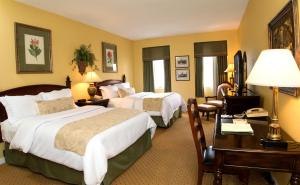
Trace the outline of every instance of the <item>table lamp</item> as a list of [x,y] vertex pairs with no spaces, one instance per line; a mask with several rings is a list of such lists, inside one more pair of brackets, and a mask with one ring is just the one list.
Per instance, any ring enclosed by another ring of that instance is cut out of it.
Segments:
[[290,50],[286,49],[268,49],[262,51],[259,56],[257,60],[246,81],[247,84],[261,86],[269,86],[273,87],[273,98],[272,115],[271,122],[269,125],[269,129],[267,137],[268,139],[273,141],[277,141],[281,140],[280,127],[278,120],[278,93],[279,87],[300,87],[300,71]]
[[230,82],[233,86],[233,79],[234,65],[232,64],[228,64],[228,65],[225,71],[223,71],[229,73],[227,74],[231,73]]
[[96,82],[100,81],[100,79],[98,75],[97,76],[96,72],[92,71],[93,72],[86,72],[88,73],[84,76],[84,80],[83,81],[90,84],[89,85],[89,86],[87,90],[91,100],[93,100],[95,95],[96,95],[97,91],[96,86],[95,88],[94,82]]

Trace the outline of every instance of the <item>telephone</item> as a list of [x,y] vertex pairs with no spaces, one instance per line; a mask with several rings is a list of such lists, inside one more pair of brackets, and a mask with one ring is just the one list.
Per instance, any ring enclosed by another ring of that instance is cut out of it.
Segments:
[[246,112],[246,115],[248,118],[253,117],[267,117],[268,115],[268,111],[267,111],[262,108],[251,108],[252,109],[248,109]]

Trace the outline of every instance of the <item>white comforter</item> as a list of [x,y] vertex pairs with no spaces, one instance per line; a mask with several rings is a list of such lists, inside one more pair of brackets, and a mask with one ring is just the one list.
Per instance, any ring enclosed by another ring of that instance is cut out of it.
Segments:
[[143,99],[146,98],[153,98],[164,97],[163,99],[161,111],[159,112],[152,111],[148,111],[148,113],[152,116],[162,116],[165,125],[167,126],[175,111],[181,106],[183,112],[186,112],[187,110],[186,104],[180,94],[174,92],[168,93],[162,93],[144,92],[140,92],[142,93],[138,93],[122,98],[111,98],[109,102],[109,107],[114,107],[127,108],[134,109],[143,110]]
[[154,136],[156,125],[147,113],[142,113],[132,118],[110,128],[98,134],[90,140],[86,148],[85,155],[81,156],[75,153],[57,149],[54,146],[55,137],[58,130],[66,124],[76,120],[102,113],[109,110],[99,106],[86,106],[71,110],[47,115],[43,115],[31,117],[21,120],[11,125],[16,131],[10,142],[10,149],[18,149],[26,153],[28,152],[45,159],[53,161],[67,166],[74,169],[84,172],[84,177],[86,185],[92,185],[101,183],[107,171],[107,160],[119,154],[132,144],[140,137],[144,134],[146,130],[151,129],[151,137]]

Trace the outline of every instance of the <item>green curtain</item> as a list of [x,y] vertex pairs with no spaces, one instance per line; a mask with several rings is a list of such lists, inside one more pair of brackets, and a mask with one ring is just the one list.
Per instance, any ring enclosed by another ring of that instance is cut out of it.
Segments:
[[227,74],[228,73],[224,72],[226,70],[227,66],[227,56],[217,56],[217,86],[226,81],[228,81]]
[[171,92],[171,76],[170,65],[170,61],[169,59],[165,59],[164,61],[164,65],[165,81],[165,87],[164,91],[167,92]]
[[202,57],[199,57],[195,58],[195,87],[196,93],[195,91],[196,97],[202,97],[204,96],[203,79],[203,59]]
[[144,92],[154,92],[154,84],[153,69],[153,65],[152,61],[144,61],[143,64],[143,74],[144,88]]
[[152,61],[155,60],[164,60],[165,81],[165,87],[164,91],[166,92],[170,92],[171,90],[171,82],[170,55],[170,47],[168,46],[160,46],[156,47],[153,47],[143,48],[143,66],[144,87],[144,91],[149,92],[154,92],[154,84],[153,69],[153,65]]

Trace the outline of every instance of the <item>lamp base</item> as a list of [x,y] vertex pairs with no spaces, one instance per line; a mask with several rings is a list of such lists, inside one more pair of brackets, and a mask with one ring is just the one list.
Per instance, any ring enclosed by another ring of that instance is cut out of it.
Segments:
[[95,86],[90,84],[90,85],[87,90],[91,100],[93,100],[95,95],[96,95],[97,91],[96,87]]
[[277,123],[272,123],[269,125],[269,129],[267,137],[268,139],[273,141],[277,141],[281,140],[280,127],[281,126]]

